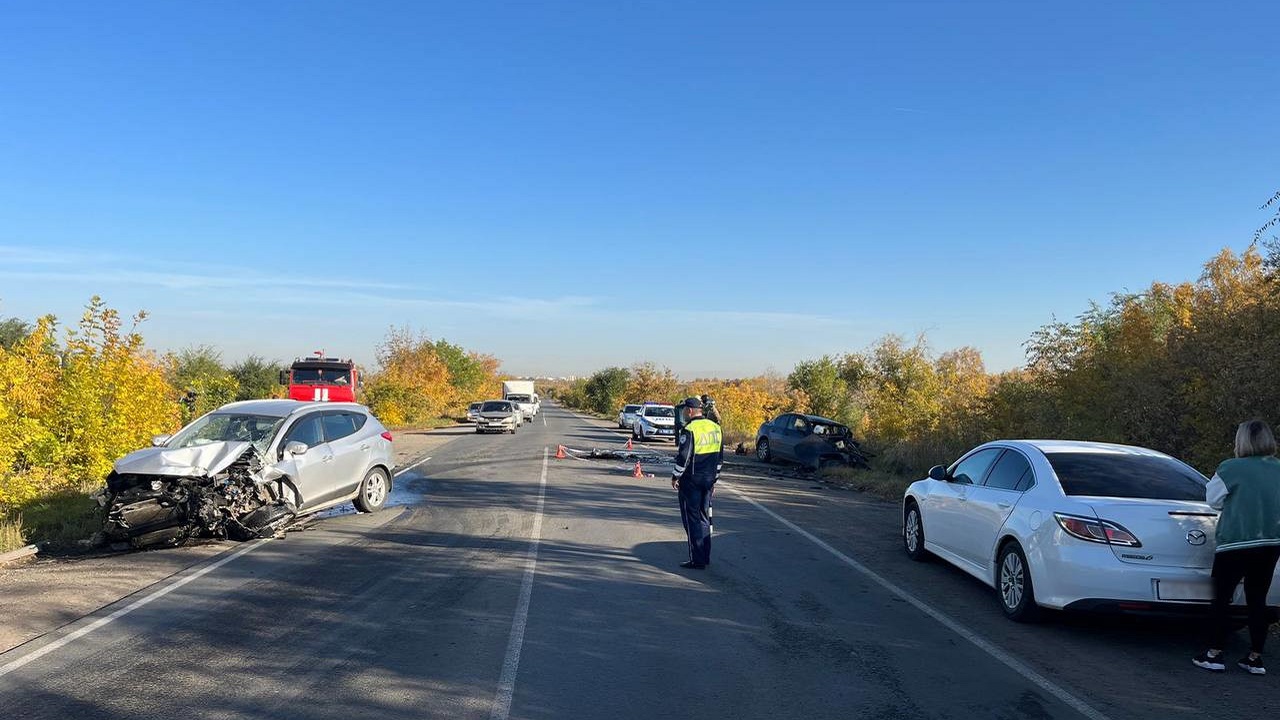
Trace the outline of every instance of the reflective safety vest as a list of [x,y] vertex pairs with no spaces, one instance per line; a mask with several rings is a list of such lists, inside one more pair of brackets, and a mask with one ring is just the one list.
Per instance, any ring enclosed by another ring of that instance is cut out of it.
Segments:
[[682,429],[693,437],[693,454],[698,455],[703,455],[722,452],[722,432],[720,426],[714,422],[703,418],[697,418]]

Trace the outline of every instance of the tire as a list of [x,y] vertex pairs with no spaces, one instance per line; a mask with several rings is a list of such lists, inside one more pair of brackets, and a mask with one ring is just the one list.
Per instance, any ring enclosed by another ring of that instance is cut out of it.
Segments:
[[1033,622],[1040,618],[1041,612],[1035,601],[1032,579],[1024,552],[1016,541],[1009,541],[1002,546],[998,555],[996,570],[996,586],[997,596],[1005,616],[1016,622]]
[[767,438],[762,437],[757,440],[755,450],[756,456],[759,461],[766,463],[770,463],[773,459],[769,442]]
[[637,440],[638,441],[643,440],[634,425],[631,427],[633,440]]
[[391,488],[391,481],[385,470],[379,467],[375,467],[368,472],[362,482],[358,493],[353,503],[358,511],[368,513],[375,512],[383,508]]
[[285,502],[257,509],[235,522],[228,524],[228,536],[234,540],[241,541],[272,536],[281,528],[288,524],[296,515],[296,510]]
[[918,505],[914,500],[908,500],[904,508],[903,525],[903,531],[904,549],[911,560],[919,562],[927,561],[930,557],[930,553],[925,549],[924,543],[925,539],[922,518]]

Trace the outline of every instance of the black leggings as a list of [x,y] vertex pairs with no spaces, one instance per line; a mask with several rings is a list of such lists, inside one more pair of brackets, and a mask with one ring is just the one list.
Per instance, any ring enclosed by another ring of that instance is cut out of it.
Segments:
[[1238,585],[1243,579],[1249,615],[1249,626],[1252,651],[1261,654],[1272,618],[1266,603],[1277,561],[1280,557],[1280,546],[1268,546],[1218,552],[1215,556],[1212,572],[1214,584],[1214,599],[1211,606],[1212,626],[1211,648],[1224,649],[1231,630],[1230,616],[1230,604]]

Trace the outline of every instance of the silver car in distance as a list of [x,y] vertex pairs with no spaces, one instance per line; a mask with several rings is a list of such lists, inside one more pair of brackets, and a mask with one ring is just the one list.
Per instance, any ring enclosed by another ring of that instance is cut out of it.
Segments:
[[[1037,440],[992,442],[976,447],[950,467],[934,467],[927,478],[909,485],[903,500],[903,536],[906,553],[917,561],[936,555],[996,589],[1004,614],[1015,621],[1032,620],[1041,608],[1146,612],[1202,611],[1212,597],[1211,569],[1213,565],[1217,514],[1205,501],[1206,477],[1181,461],[1149,449],[1101,443]],[[1280,581],[1272,584],[1269,604],[1280,604]],[[1244,602],[1239,593],[1233,603]]]

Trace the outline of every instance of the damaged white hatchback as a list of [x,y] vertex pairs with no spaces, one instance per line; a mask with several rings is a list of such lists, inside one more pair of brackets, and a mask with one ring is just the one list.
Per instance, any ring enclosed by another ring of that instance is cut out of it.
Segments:
[[116,461],[98,501],[104,508],[106,541],[145,547],[179,544],[193,537],[227,537],[240,540],[271,535],[297,517],[351,501],[362,513],[381,510],[391,489],[394,465],[391,435],[365,406],[353,403],[303,402],[292,400],[256,400],[229,404],[201,417],[172,436],[156,436],[152,447],[134,452]]

